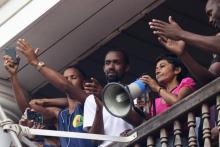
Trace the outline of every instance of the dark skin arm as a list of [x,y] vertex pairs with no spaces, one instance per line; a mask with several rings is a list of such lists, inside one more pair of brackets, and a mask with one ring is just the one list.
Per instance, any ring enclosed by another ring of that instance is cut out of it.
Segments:
[[[104,129],[103,114],[103,105],[101,101],[99,100],[100,99],[96,97],[95,99],[96,103],[97,106],[94,120],[92,126],[88,128],[88,132],[90,133],[99,134],[104,134]],[[103,141],[93,140],[92,141],[93,143],[97,145],[100,145],[102,142]]]
[[24,113],[27,107],[29,107],[28,102],[25,96],[21,85],[18,79],[17,80],[17,76],[18,64],[14,64],[14,63],[11,57],[6,55],[5,57],[4,55],[4,64],[5,68],[10,75],[11,82],[13,90],[14,90],[16,100],[18,104],[19,108],[22,113]]
[[30,101],[29,105],[31,105],[29,106],[37,112],[41,113],[46,121],[49,120],[53,119],[56,120],[57,120],[59,112],[62,109],[60,109],[56,107],[46,107],[44,103],[41,99],[35,99],[31,101]]
[[182,61],[187,68],[192,74],[198,82],[199,82],[203,85],[211,81],[216,78],[216,75],[208,70],[208,69],[203,66],[196,61],[195,60],[188,52],[186,52],[180,56],[181,61]]
[[160,20],[154,19],[153,18],[152,22],[149,22],[150,28],[154,30],[154,32],[153,33],[159,36],[164,36],[173,40],[177,41],[182,40],[186,42],[188,44],[190,44],[203,50],[209,52],[216,53],[220,53],[220,36],[208,36],[200,35],[183,30],[172,18],[173,17],[169,16],[168,21],[169,21],[168,23]]
[[[39,71],[51,84],[60,90],[65,93],[70,97],[68,98],[77,98],[77,100],[83,104],[87,96],[83,90],[74,86],[66,79],[59,73],[55,71],[47,66],[43,66]],[[39,59],[38,59],[36,54],[34,50],[30,45],[28,42],[23,39],[18,39],[17,44],[18,45],[17,50],[19,50],[26,58],[29,64],[30,64],[35,67],[37,67],[38,62],[39,64]]]
[[211,136],[212,144],[216,144],[216,146],[218,142],[219,132],[217,125],[216,127],[212,128],[211,131]]
[[213,75],[217,77],[218,76],[220,76],[220,62],[214,62],[216,63],[212,63],[209,68],[209,70]]
[[30,101],[30,105],[33,104],[42,105],[40,106],[49,107],[66,107],[68,106],[68,102],[67,98],[56,98],[50,99],[52,98],[44,98],[40,99],[32,99],[34,100]]
[[[11,57],[7,56],[4,56],[4,61],[5,59],[4,65],[6,69],[9,73],[11,75],[11,79],[12,85],[15,95],[18,105],[21,111],[24,113],[27,107],[29,107],[28,101],[27,100],[23,92],[23,90],[17,78],[16,72],[17,74],[18,65],[14,64]],[[42,116],[43,114],[45,120],[47,120],[57,118],[59,111],[59,109],[54,107],[50,107],[46,108],[39,104],[45,104],[41,102],[43,101],[39,99],[40,100],[35,100],[40,102],[38,103],[33,103],[33,101],[30,102],[30,107],[34,109],[36,111],[42,113]],[[64,104],[66,105],[66,101],[64,101],[64,99],[60,100],[55,100],[53,103],[48,101],[50,105],[51,104]],[[46,100],[45,103],[46,105]],[[61,102],[62,100],[62,103]]]
[[18,80],[16,75],[15,75],[11,77],[12,88],[13,88],[15,94],[16,100],[20,109],[23,114],[25,110],[28,106],[29,106],[26,98],[24,94],[19,81]]
[[[91,95],[89,94],[94,94],[95,96],[96,108],[95,115],[93,123],[91,127],[87,128],[89,133],[102,134],[104,134],[104,130],[103,113],[103,105],[101,101],[98,97],[101,96],[102,88],[101,84],[94,78],[91,78],[91,81],[84,84],[84,89],[86,93],[86,94]],[[101,144],[102,142],[103,141],[92,140],[93,143],[97,145]]]
[[[77,100],[83,104],[84,104],[85,100],[87,96],[84,91],[79,88],[78,88],[74,86],[68,81],[59,73],[55,71],[47,66],[45,66],[41,68],[40,73],[53,85],[58,89],[65,93],[70,97],[68,98],[77,98]],[[37,63],[40,61],[35,62]]]
[[220,36],[208,36],[198,35],[190,32],[184,31],[181,36],[182,40],[183,40],[189,44],[190,44],[205,51],[215,53],[220,53],[220,46],[219,44],[220,40]]
[[208,69],[200,64],[193,58],[192,57],[185,49],[185,42],[181,40],[177,41],[176,41],[162,36],[158,37],[159,42],[168,50],[173,53],[176,54],[183,63],[195,78],[196,80],[202,84],[202,85],[207,83],[216,78],[220,73],[220,72],[219,72],[215,70],[219,68],[216,68],[216,67],[209,71]]
[[89,133],[102,134],[104,134],[104,129],[103,116],[103,112],[102,114],[103,109],[103,105],[101,101],[97,98],[95,98],[96,103],[97,107],[94,120],[93,124],[89,129]]
[[145,118],[141,117],[136,111],[132,109],[129,113],[127,113],[129,114],[122,119],[129,123],[133,126],[136,127],[143,123],[143,120],[144,122]]

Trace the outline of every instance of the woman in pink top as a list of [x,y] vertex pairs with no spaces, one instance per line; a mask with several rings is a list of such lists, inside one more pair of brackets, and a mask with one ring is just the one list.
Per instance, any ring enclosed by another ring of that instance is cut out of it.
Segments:
[[188,73],[186,68],[183,65],[177,58],[176,56],[172,55],[165,55],[157,58],[156,63],[156,68],[155,72],[156,76],[156,80],[155,80],[148,75],[144,75],[140,78],[145,84],[149,86],[152,91],[157,93],[160,97],[155,99],[156,115],[157,115],[166,110],[171,106],[176,103],[189,94],[192,93],[195,88],[195,83],[193,79],[187,76]]

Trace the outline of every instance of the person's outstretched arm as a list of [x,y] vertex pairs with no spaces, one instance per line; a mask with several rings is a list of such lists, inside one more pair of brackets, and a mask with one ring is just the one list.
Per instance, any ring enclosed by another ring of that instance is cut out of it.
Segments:
[[23,89],[18,79],[17,78],[17,73],[19,61],[16,65],[10,56],[6,55],[4,57],[4,64],[5,68],[10,75],[11,82],[12,86],[15,96],[17,103],[21,112],[24,113],[27,107],[29,107],[27,98],[26,97],[23,91]]
[[193,58],[192,57],[185,49],[185,42],[181,40],[177,41],[167,38],[163,36],[159,36],[161,37],[158,37],[159,42],[168,50],[173,53],[176,54],[197,81],[202,84],[205,84],[211,81],[217,77],[216,73],[213,72],[208,70],[208,69],[200,64]]
[[74,86],[67,80],[66,80],[64,76],[52,69],[43,63],[39,61],[35,52],[28,42],[23,39],[18,39],[17,43],[18,47],[17,48],[26,58],[29,64],[30,64],[36,68],[51,84],[60,90],[65,93],[70,97],[68,98],[75,98],[80,102],[83,104],[85,100],[86,96],[87,97],[84,91]]
[[63,107],[61,108],[66,107],[68,107],[68,102],[67,98],[41,98],[39,99],[31,98],[34,99],[29,102],[30,105],[34,103],[36,103],[43,106],[48,107]]
[[173,19],[170,15],[167,22],[165,22],[161,20],[153,19],[150,23],[149,21],[150,28],[154,30],[153,33],[159,36],[164,36],[166,37],[177,41],[182,40],[186,42],[186,43],[194,46],[205,51],[207,51],[213,53],[220,53],[220,36],[216,35],[217,36],[206,36],[197,34],[187,31],[183,30]]
[[44,120],[48,121],[49,120],[53,120],[57,121],[59,112],[61,109],[57,107],[53,106],[51,106],[47,103],[48,101],[44,99],[34,99],[32,100],[31,100],[29,104],[32,109],[34,109],[34,111],[41,113],[43,116]]

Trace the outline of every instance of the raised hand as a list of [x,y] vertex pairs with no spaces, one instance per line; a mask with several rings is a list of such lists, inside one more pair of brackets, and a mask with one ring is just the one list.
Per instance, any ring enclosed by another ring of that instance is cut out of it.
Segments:
[[88,95],[93,94],[97,97],[100,98],[101,98],[102,91],[103,87],[101,85],[95,78],[91,78],[91,82],[86,82],[84,85],[84,89],[85,91]]
[[185,42],[181,40],[177,41],[173,40],[163,36],[159,36],[161,37],[158,37],[159,42],[168,50],[173,53],[177,55],[177,56],[181,56],[184,52],[185,48]]
[[17,72],[20,59],[21,58],[17,57],[17,61],[19,62],[15,63],[12,58],[13,57],[11,57],[7,55],[6,55],[3,57],[4,61],[4,66],[5,68],[11,76],[16,75]]
[[37,57],[37,51],[40,49],[36,49],[32,48],[30,44],[24,39],[18,39],[17,44],[17,50],[19,51],[26,57],[29,64],[34,65],[38,64],[39,61]]
[[176,40],[180,40],[181,38],[182,33],[184,30],[175,22],[171,16],[170,15],[168,19],[169,23],[165,22],[160,20],[154,19],[150,22],[149,23],[150,28],[154,30],[153,33],[159,36],[164,36],[171,39]]

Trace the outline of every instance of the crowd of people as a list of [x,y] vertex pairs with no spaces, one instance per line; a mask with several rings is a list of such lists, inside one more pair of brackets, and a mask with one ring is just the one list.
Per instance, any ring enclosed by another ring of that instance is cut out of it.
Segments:
[[[14,62],[12,58],[8,55],[4,56],[4,66],[10,75],[12,85],[18,105],[23,115],[19,123],[32,128],[51,129],[62,131],[101,134],[116,136],[125,135],[129,131],[143,123],[147,119],[151,119],[148,117],[145,118],[133,109],[125,117],[121,118],[115,117],[106,110],[101,99],[103,87],[94,77],[88,79],[80,67],[74,66],[69,67],[61,74],[49,67],[50,66],[38,59],[36,51],[25,39],[18,39],[17,44],[17,50],[26,57],[27,63],[31,65],[55,87],[66,95],[66,97],[60,98],[40,98],[29,101],[26,98],[17,76],[19,62]],[[158,57],[155,62],[155,79],[147,74],[140,76],[139,80],[148,85],[152,92],[156,93],[159,97],[150,99],[155,99],[155,114],[152,106],[149,113],[151,117],[159,114],[167,110],[173,105],[191,93],[196,90],[196,82],[203,85],[211,81],[220,75],[220,35],[206,36],[195,34],[182,29],[178,23],[169,15],[168,22],[160,20],[154,19],[149,23],[149,27],[153,30],[153,33],[157,36],[159,41],[171,54],[163,55]],[[103,69],[107,83],[114,82],[125,83],[124,78],[129,69],[129,59],[125,52],[119,49],[111,49],[106,54],[104,61]],[[86,140],[88,139],[41,137],[35,137],[31,138],[38,146],[49,147],[83,147],[106,146],[112,143],[108,141]],[[209,68],[204,67],[199,63],[189,54],[185,48],[187,43],[200,49],[213,53],[213,60]],[[211,24],[215,27],[220,28],[220,0],[207,0],[206,11]],[[27,117],[28,111],[39,112],[43,117],[43,122],[37,123]],[[218,132],[217,127],[213,127],[212,132],[212,139],[217,141]],[[172,141],[168,144],[172,146]],[[188,77],[191,73],[192,77]]]

